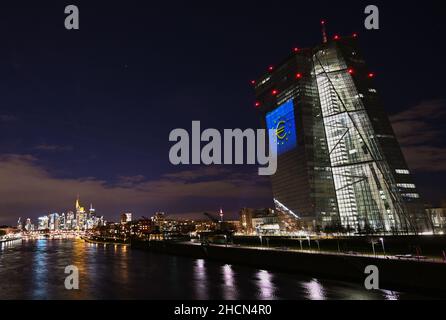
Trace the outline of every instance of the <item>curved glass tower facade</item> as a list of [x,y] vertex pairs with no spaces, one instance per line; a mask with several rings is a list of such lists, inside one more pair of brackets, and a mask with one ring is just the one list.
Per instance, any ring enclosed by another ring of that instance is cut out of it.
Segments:
[[[258,80],[256,87],[257,104],[262,114],[262,120],[265,128],[276,130],[276,135],[270,138],[270,143],[278,143],[278,171],[271,178],[275,201],[298,216],[306,228],[316,230],[340,230],[366,233],[399,233],[424,231],[428,228],[423,208],[405,161],[386,114],[379,101],[373,83],[374,74],[369,72],[357,46],[356,36],[327,42],[317,47],[299,51]],[[401,187],[410,187],[409,192]]]

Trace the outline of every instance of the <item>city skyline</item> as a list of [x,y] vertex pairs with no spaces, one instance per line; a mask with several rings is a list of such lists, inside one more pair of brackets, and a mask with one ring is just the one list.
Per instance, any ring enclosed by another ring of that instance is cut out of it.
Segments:
[[[180,221],[183,220],[191,220],[206,221],[210,219],[204,215],[205,211],[195,213],[191,215],[177,214],[170,214],[163,211],[136,214],[125,210],[119,213],[118,217],[113,220],[105,220],[108,218],[102,214],[99,215],[92,202],[87,209],[83,206],[79,193],[76,198],[73,207],[45,213],[37,217],[35,222],[29,216],[19,216],[16,225],[12,224],[6,227],[16,227],[25,231],[41,231],[48,230],[53,231],[59,229],[48,226],[51,222],[49,221],[55,217],[60,218],[65,217],[68,219],[70,215],[72,220],[77,220],[76,224],[73,224],[73,228],[70,227],[66,230],[74,230],[79,224],[79,216],[85,215],[85,219],[88,220],[92,216],[98,219],[99,225],[100,226],[104,226],[109,222],[113,224],[123,220],[123,216],[129,222],[143,220],[149,217],[154,217],[159,214],[163,214],[167,218]],[[223,208],[219,207],[208,211],[220,217],[232,218],[237,217],[244,208],[240,208],[239,212],[224,213]],[[96,223],[86,228],[81,227],[77,230],[82,231],[91,230],[99,226]],[[32,229],[26,227],[27,224],[32,225]],[[84,226],[87,226],[87,222],[83,222]],[[44,218],[45,222],[41,223]]]
[[[445,149],[440,126],[444,115],[445,99],[441,86],[442,64],[434,74],[427,68],[414,66],[412,62],[420,60],[440,60],[441,54],[434,45],[438,11],[434,5],[423,7],[423,23],[415,26],[405,24],[407,17],[418,17],[419,11],[404,7],[402,15],[388,19],[389,13],[401,10],[396,4],[382,4],[384,25],[374,33],[363,30],[363,16],[350,13],[363,11],[363,5],[358,3],[346,9],[327,3],[317,10],[310,4],[272,16],[268,6],[260,4],[254,13],[248,4],[239,5],[237,13],[222,7],[218,12],[209,7],[183,8],[193,19],[177,12],[171,13],[162,5],[148,7],[149,16],[142,17],[131,4],[125,9],[111,4],[104,15],[117,23],[102,27],[103,18],[92,17],[98,8],[91,4],[83,5],[83,24],[79,33],[67,33],[60,24],[58,7],[50,8],[31,7],[23,12],[21,8],[10,5],[2,10],[2,24],[24,36],[19,39],[12,33],[5,34],[4,69],[4,85],[0,89],[4,101],[0,114],[0,178],[9,182],[0,186],[0,224],[14,225],[18,216],[35,218],[45,212],[59,212],[75,193],[94,201],[110,219],[117,220],[121,212],[130,211],[142,215],[163,211],[174,214],[197,214],[224,206],[226,212],[236,213],[242,207],[274,207],[272,194],[268,179],[256,176],[257,168],[244,166],[218,167],[171,166],[168,161],[168,132],[174,128],[188,126],[191,120],[200,119],[207,127],[224,128],[256,128],[261,126],[254,104],[255,98],[250,82],[296,48],[313,46],[320,42],[319,20],[326,17],[328,35],[349,35],[356,31],[370,68],[375,74],[377,85],[422,197],[438,206],[445,192],[441,182],[445,175]],[[38,28],[31,28],[28,21],[15,22],[10,19],[17,12],[28,17],[38,15],[40,23]],[[162,33],[154,32],[165,20],[177,21]],[[296,21],[292,11],[308,11]],[[223,22],[231,18],[235,23],[222,29]],[[390,53],[400,52],[397,59],[387,59]],[[114,39],[120,39],[123,46],[131,49],[123,49]],[[238,55],[232,54],[235,47]]]
[[81,205],[80,195],[78,194],[73,208],[64,210],[57,212],[53,212],[39,216],[37,219],[37,223],[28,217],[19,217],[17,223],[17,229],[20,231],[30,232],[37,231],[87,231],[98,227],[105,226],[107,223],[103,216],[99,215],[91,202],[88,209]]

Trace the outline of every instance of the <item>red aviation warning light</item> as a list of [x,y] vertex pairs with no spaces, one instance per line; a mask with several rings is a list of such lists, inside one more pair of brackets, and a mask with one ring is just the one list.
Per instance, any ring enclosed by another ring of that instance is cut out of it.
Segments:
[[271,92],[273,96],[275,96],[279,93],[278,90],[274,89],[275,90],[271,90],[273,91]]
[[327,43],[328,41],[328,39],[326,29],[326,22],[325,20],[321,20],[322,37],[323,43]]
[[340,36],[339,35],[335,35],[333,39],[335,40],[339,40],[340,38]]
[[352,75],[353,73],[354,75],[354,70],[351,68],[350,68],[346,71],[348,71],[348,73]]
[[297,73],[296,75],[296,79],[301,79],[302,78],[302,74],[301,73]]
[[257,101],[256,103],[255,101],[255,107],[258,108],[261,106],[261,103]]
[[369,78],[374,78],[375,76],[376,75],[372,72],[371,71],[368,75]]
[[274,67],[273,66],[269,66],[268,69],[268,71],[272,72],[274,69]]

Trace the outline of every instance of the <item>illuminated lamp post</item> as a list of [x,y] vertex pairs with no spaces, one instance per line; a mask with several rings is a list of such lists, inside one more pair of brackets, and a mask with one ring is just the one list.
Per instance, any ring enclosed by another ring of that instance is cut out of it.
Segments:
[[381,242],[384,254],[385,257],[386,255],[386,253],[384,243],[384,239],[382,236],[380,239],[380,243]]

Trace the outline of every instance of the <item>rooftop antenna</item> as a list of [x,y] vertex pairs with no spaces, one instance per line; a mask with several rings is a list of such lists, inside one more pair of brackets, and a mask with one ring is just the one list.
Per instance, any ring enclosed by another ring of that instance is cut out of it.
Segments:
[[326,30],[326,22],[325,20],[321,20],[322,36],[323,42],[324,44],[328,42],[328,40]]

